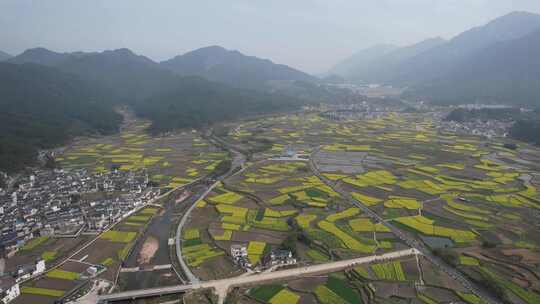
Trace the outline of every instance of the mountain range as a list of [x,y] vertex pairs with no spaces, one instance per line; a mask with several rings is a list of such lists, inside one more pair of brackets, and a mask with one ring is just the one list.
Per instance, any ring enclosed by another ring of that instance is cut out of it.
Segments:
[[[116,130],[121,120],[112,108],[119,104],[129,104],[140,117],[146,117],[152,121],[151,131],[157,133],[185,127],[198,127],[211,123],[246,115],[267,113],[298,108],[305,102],[288,96],[268,92],[264,82],[277,80],[281,81],[310,80],[315,78],[282,65],[277,65],[268,61],[213,47],[190,53],[188,57],[178,57],[173,61],[194,67],[188,74],[168,69],[168,64],[160,64],[126,49],[87,53],[86,52],[60,53],[41,48],[30,49],[17,56],[10,58],[0,65],[0,105],[2,109],[0,143],[0,171],[19,169],[34,160],[37,150],[64,143],[72,137],[86,133],[110,133]],[[215,72],[202,73],[201,61],[211,61],[216,51],[226,57],[231,56],[236,58],[234,64],[218,64],[219,68],[206,70]],[[218,78],[227,74],[229,69],[233,80],[252,79],[243,89],[226,84],[228,79]],[[212,75],[218,75],[215,79],[223,79],[222,83],[215,82]]]
[[[537,92],[534,84],[540,81],[535,69],[538,56],[532,55],[540,52],[534,42],[540,27],[540,15],[524,12],[514,12],[491,21],[483,26],[477,27],[462,33],[447,41],[439,39],[428,40],[412,46],[397,49],[372,57],[361,65],[357,65],[345,74],[338,74],[356,82],[373,82],[390,84],[409,88],[406,96],[420,97],[439,102],[469,102],[477,100],[526,104],[530,103]],[[528,57],[518,58],[517,53],[524,54],[528,42],[531,53]],[[501,86],[494,85],[493,81],[504,78],[505,85]],[[511,62],[520,63],[519,66],[507,63]],[[519,90],[519,97],[513,94]],[[343,62],[350,61],[350,57]],[[396,56],[393,54],[405,54]],[[527,66],[529,60],[531,65]]]
[[172,89],[178,81],[178,77],[173,73],[162,68],[155,62],[146,57],[138,55],[127,49],[121,49],[88,53],[83,52],[69,53],[60,53],[41,48],[28,49],[21,54],[5,62],[17,64],[29,63],[47,66],[75,75],[108,89],[119,103],[128,103],[143,99],[163,91]]
[[170,83],[173,75],[182,76],[196,76],[204,78],[210,81],[220,82],[233,87],[264,90],[269,88],[268,84],[272,81],[318,81],[315,77],[285,65],[277,64],[265,59],[244,55],[237,51],[227,50],[217,45],[196,50],[159,63],[155,62],[148,58],[134,53],[127,49],[88,53],[81,52],[69,53],[60,53],[41,48],[30,49],[17,56],[10,58],[6,62],[19,64],[24,63],[32,63],[44,65],[55,68],[78,75],[93,81],[97,81],[114,90],[124,90],[117,93],[121,96],[138,99],[145,98],[165,89],[172,89],[175,85]]

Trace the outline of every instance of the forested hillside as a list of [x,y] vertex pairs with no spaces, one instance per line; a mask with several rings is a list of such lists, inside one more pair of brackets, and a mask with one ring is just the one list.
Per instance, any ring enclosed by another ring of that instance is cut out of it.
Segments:
[[112,104],[107,91],[71,75],[43,66],[28,64],[18,65],[0,62],[0,131],[0,170],[10,171],[19,169],[34,161],[38,148],[49,148],[67,141],[70,137],[87,133],[100,133],[104,134],[117,131],[122,117],[113,111]]
[[221,121],[234,119],[242,116],[276,112],[300,108],[302,102],[296,99],[282,95],[246,90],[241,90],[229,87],[222,84],[210,82],[198,77],[184,77],[178,84],[176,89],[147,99],[135,105],[136,113],[140,116],[148,118],[152,121],[151,132],[158,133],[180,128],[195,128]]

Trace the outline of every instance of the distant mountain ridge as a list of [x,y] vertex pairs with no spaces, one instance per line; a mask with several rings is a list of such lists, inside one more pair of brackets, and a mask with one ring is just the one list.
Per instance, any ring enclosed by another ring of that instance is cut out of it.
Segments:
[[100,83],[114,91],[123,98],[140,100],[167,89],[173,89],[175,81],[178,77],[193,76],[201,77],[211,81],[220,82],[236,88],[261,89],[266,90],[271,88],[267,84],[272,81],[317,81],[318,79],[308,74],[281,64],[276,64],[269,60],[244,55],[237,51],[230,51],[218,46],[213,46],[196,50],[160,63],[155,62],[148,58],[134,53],[128,49],[120,49],[108,51],[87,53],[83,52],[71,53],[60,53],[41,48],[30,49],[17,56],[10,58],[8,62],[17,64],[26,63],[33,63],[57,68]]
[[93,53],[78,57],[73,57],[60,63],[56,67],[64,71],[78,75],[90,81],[99,83],[102,86],[107,88],[123,103],[131,103],[135,101],[144,99],[167,90],[171,90],[182,80],[171,72],[161,68],[157,63],[144,56],[138,55],[127,49],[118,49],[97,53]]
[[521,38],[497,43],[487,48],[478,51],[470,55],[443,77],[414,87],[412,92],[416,95],[430,100],[447,103],[493,102],[536,106],[540,105],[540,55],[540,29]]
[[27,63],[38,64],[55,68],[78,76],[110,90],[110,94],[116,98],[119,103],[129,103],[144,99],[167,90],[172,90],[180,80],[174,73],[162,68],[155,62],[144,56],[138,55],[127,49],[108,50],[101,52],[86,52],[60,53],[41,48],[28,49],[21,54],[12,58],[6,62],[18,64]]
[[219,46],[211,46],[192,51],[165,61],[161,62],[160,66],[174,72],[179,75],[184,76],[199,76],[211,81],[220,82],[234,87],[254,89],[258,89],[265,88],[268,82],[276,80],[281,81],[316,81],[316,78],[308,74],[282,64],[276,64],[269,60],[251,56],[247,56],[237,51],[229,50]]
[[[443,103],[460,103],[479,102],[506,103],[539,106],[540,102],[540,77],[539,73],[540,35],[540,15],[526,12],[513,12],[493,20],[482,26],[476,27],[462,33],[447,41],[438,38],[430,39],[408,47],[399,48],[371,58],[361,65],[350,65],[348,73],[340,75],[354,82],[374,82],[409,88],[403,97],[421,99]],[[348,58],[344,63],[351,62]]]
[[384,49],[380,47],[370,48],[363,51],[373,55],[364,58],[362,62],[355,61],[354,57],[347,59],[337,66],[344,66],[348,64],[352,61],[353,63],[344,76],[354,81],[367,82],[384,82],[394,74],[401,64],[412,58],[429,50],[445,43],[444,39],[438,37],[436,38],[430,38],[416,44],[404,47],[392,47]]
[[380,44],[369,48],[364,49],[356,53],[340,62],[328,71],[329,76],[333,74],[348,78],[353,76],[355,74],[360,70],[362,70],[367,66],[376,61],[385,55],[392,52],[399,48],[397,46],[389,44]]
[[406,85],[412,85],[442,77],[453,69],[453,67],[463,62],[469,56],[480,50],[490,47],[497,43],[520,38],[525,36],[535,31],[540,28],[540,15],[523,12],[514,12],[498,18],[482,26],[471,29],[458,35],[446,43],[418,55],[402,64],[399,69],[388,81]]
[[81,57],[91,53],[80,52],[66,53],[61,53],[52,51],[42,47],[26,49],[24,52],[16,56],[9,58],[8,63],[19,64],[29,63],[38,64],[51,67],[56,66],[65,62],[69,60]]
[[12,57],[13,56],[0,50],[0,62],[5,61]]

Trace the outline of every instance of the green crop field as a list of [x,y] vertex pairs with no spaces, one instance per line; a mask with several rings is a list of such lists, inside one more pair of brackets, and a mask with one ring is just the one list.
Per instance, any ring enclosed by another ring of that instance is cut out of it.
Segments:
[[75,272],[66,271],[58,269],[55,269],[47,273],[46,276],[52,278],[68,280],[76,280],[78,277],[79,279],[80,274]]
[[197,267],[204,263],[206,260],[223,255],[225,253],[222,251],[211,247],[207,244],[202,244],[198,243],[200,244],[196,244],[189,246],[185,246],[183,249],[183,254],[187,261],[190,267]]
[[370,266],[375,273],[379,279],[384,280],[405,281],[406,278],[400,263],[398,262],[391,262],[387,263],[377,264]]
[[373,253],[377,247],[362,243],[340,229],[332,223],[327,221],[318,221],[318,227],[325,231],[326,231],[332,234],[342,241],[345,246],[350,249],[365,253]]
[[128,243],[132,241],[137,236],[137,232],[127,232],[112,230],[110,230],[105,232],[99,237],[113,242],[125,243]]
[[300,296],[286,289],[283,289],[280,291],[269,300],[268,303],[273,304],[295,304],[299,302],[300,298]]
[[40,237],[34,238],[29,241],[23,246],[21,250],[30,251],[34,249],[44,243],[49,239],[49,237],[43,236],[44,237]]
[[285,289],[282,286],[278,285],[264,285],[259,287],[253,288],[249,290],[249,295],[254,298],[264,303],[268,303],[273,297]]
[[473,232],[450,228],[434,225],[434,221],[433,221],[422,216],[412,216],[410,217],[397,218],[393,220],[400,223],[427,235],[446,237],[450,238],[458,243],[464,243],[475,240],[477,236]]
[[48,289],[44,288],[30,287],[23,286],[21,289],[21,293],[24,294],[40,295],[41,296],[55,297],[57,298],[63,296],[65,292],[61,290]]
[[47,262],[49,262],[55,259],[57,255],[57,252],[55,251],[46,251],[42,253],[41,257]]
[[321,285],[316,288],[315,293],[317,300],[322,304],[348,304],[348,302],[343,299],[337,294],[324,285]]

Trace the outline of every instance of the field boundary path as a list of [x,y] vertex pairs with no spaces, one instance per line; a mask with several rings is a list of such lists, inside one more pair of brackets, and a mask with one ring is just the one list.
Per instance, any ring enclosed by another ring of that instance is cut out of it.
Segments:
[[347,191],[341,188],[335,183],[329,180],[321,174],[314,160],[314,156],[320,151],[320,146],[311,152],[310,162],[309,162],[311,169],[316,176],[328,186],[366,213],[371,218],[377,222],[381,223],[389,229],[395,235],[413,249],[417,250],[432,263],[437,266],[452,278],[457,281],[474,294],[486,302],[492,304],[501,304],[494,297],[478,287],[474,283],[464,276],[461,272],[450,266],[432,253],[430,249],[429,249],[416,239],[408,236],[399,229],[373,211],[360,201],[356,199]]
[[228,290],[234,287],[249,285],[254,285],[266,282],[280,280],[295,277],[303,277],[311,275],[321,274],[334,272],[364,264],[378,262],[383,262],[408,256],[413,256],[421,255],[421,252],[413,248],[377,255],[375,255],[315,265],[289,269],[266,273],[255,274],[247,276],[240,276],[232,278],[202,282],[188,285],[180,285],[167,287],[137,290],[105,295],[99,297],[99,303],[106,303],[110,301],[115,301],[155,296],[159,296],[184,292],[191,290],[204,289],[214,289],[219,297],[218,303],[223,304],[227,294]]

